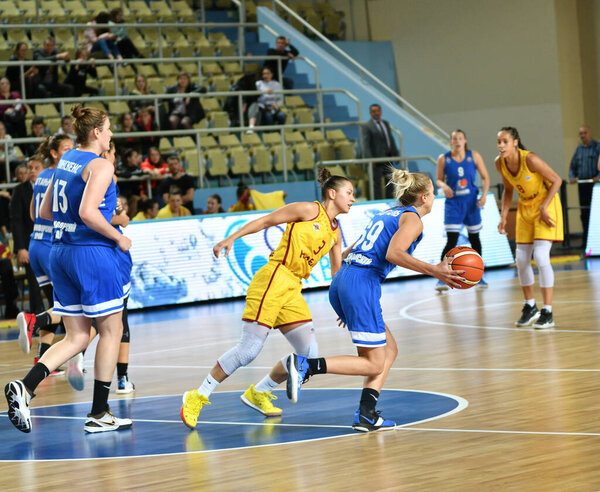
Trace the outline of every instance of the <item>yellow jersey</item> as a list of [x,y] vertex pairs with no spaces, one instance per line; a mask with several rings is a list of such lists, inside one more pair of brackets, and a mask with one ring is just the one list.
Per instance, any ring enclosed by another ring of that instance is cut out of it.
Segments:
[[158,213],[157,218],[161,219],[164,218],[183,217],[191,215],[191,213],[185,206],[180,206],[179,213],[176,217],[173,213],[169,205],[168,204],[161,208]]
[[321,258],[330,251],[337,241],[337,233],[338,225],[336,220],[332,221],[327,214],[321,203],[316,202],[320,208],[316,217],[307,221],[288,223],[282,238],[278,246],[270,255],[270,261],[280,263],[297,276],[305,279],[309,277],[313,267],[318,263]]
[[519,155],[519,168],[515,176],[513,175],[507,166],[504,158],[500,158],[500,161],[502,174],[506,179],[517,191],[519,195],[519,200],[525,205],[538,205],[546,196],[551,184],[545,180],[541,174],[529,170],[526,163],[527,156],[530,152],[522,149],[518,149]]

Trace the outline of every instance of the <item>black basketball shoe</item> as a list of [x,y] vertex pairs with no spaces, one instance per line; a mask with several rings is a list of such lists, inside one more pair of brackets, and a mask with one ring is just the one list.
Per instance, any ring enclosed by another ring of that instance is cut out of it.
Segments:
[[540,313],[538,310],[536,305],[532,306],[526,303],[525,303],[522,310],[522,314],[520,318],[515,323],[516,326],[527,326],[534,322],[540,317]]

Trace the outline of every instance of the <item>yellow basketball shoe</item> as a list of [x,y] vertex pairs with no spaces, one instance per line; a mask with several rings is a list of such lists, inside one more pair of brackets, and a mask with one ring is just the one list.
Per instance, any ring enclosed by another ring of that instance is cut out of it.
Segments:
[[243,403],[251,408],[268,417],[277,416],[282,415],[282,409],[275,407],[270,401],[278,398],[269,391],[261,392],[256,391],[254,385],[251,385],[240,398]]
[[182,398],[183,402],[180,412],[181,419],[186,426],[193,430],[196,426],[198,417],[201,410],[204,405],[209,405],[211,404],[209,400],[206,396],[199,394],[197,390],[193,390],[184,393]]

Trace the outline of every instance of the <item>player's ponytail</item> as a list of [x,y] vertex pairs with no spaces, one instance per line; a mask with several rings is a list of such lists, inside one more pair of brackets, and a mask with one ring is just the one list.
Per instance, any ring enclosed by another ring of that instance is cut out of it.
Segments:
[[394,197],[404,206],[410,206],[416,203],[420,195],[427,193],[431,180],[427,174],[421,173],[410,173],[404,170],[395,169],[392,174],[391,179],[389,183],[394,185],[395,191]]
[[500,131],[503,132],[507,132],[510,134],[513,139],[518,141],[518,148],[522,150],[526,150],[526,148],[523,144],[517,129],[515,127],[507,126],[506,127],[502,127]]
[[329,198],[327,193],[329,189],[337,190],[342,187],[345,183],[350,181],[348,179],[342,176],[332,175],[330,171],[326,167],[321,167],[319,171],[318,181],[321,185],[321,189],[322,199],[324,201]]

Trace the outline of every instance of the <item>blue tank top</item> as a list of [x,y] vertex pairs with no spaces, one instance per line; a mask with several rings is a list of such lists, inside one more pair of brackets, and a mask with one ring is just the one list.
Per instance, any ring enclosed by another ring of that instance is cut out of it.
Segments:
[[[77,245],[98,245],[115,247],[116,243],[85,225],[79,214],[80,206],[86,183],[81,176],[82,171],[91,160],[99,157],[93,153],[72,149],[65,153],[60,160],[55,171],[52,196],[53,226],[53,242]],[[99,209],[103,216],[109,223],[116,208],[116,191],[115,184],[111,181]]]
[[50,244],[52,240],[53,225],[52,221],[41,218],[39,214],[42,200],[56,169],[52,168],[53,169],[46,169],[39,174],[34,184],[33,191],[34,227],[30,239],[40,241]]
[[[397,232],[401,215],[406,212],[418,213],[414,207],[405,207],[399,206],[384,211],[374,217],[370,222],[356,243],[349,255],[344,261],[350,264],[355,265],[369,269],[379,277],[382,283],[389,273],[396,265],[386,260],[386,256],[389,244],[394,234]],[[406,251],[409,255],[412,253],[423,237],[421,233],[418,238],[414,241]]]
[[476,167],[471,150],[467,150],[463,162],[456,162],[452,157],[451,152],[445,153],[445,169],[446,183],[454,191],[454,197],[469,196],[473,194],[477,195],[477,188],[475,184],[476,172]]

